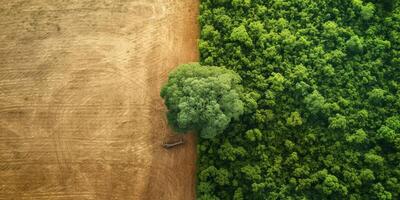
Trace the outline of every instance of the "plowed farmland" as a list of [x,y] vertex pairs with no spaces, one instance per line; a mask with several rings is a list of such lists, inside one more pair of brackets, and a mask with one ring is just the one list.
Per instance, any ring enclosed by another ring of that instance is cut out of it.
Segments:
[[0,199],[163,199],[194,199],[195,141],[192,135],[185,136],[186,144],[169,150],[163,149],[160,144],[171,136],[165,117],[165,108],[159,94],[162,84],[166,81],[168,72],[179,64],[197,60],[198,56],[196,41],[198,34],[197,16],[198,12],[198,0],[34,0],[2,0],[0,6]]

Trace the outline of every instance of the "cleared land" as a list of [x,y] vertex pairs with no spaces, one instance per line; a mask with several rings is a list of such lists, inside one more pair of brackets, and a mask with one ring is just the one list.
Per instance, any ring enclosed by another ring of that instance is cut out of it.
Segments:
[[171,135],[164,116],[165,109],[159,94],[160,87],[166,81],[168,72],[178,64],[198,60],[196,41],[198,34],[197,16],[198,12],[198,0],[14,0],[10,1],[2,0],[0,6],[0,199],[169,199],[194,199],[195,149],[194,136],[185,136],[186,144],[170,150],[163,149],[160,144]]

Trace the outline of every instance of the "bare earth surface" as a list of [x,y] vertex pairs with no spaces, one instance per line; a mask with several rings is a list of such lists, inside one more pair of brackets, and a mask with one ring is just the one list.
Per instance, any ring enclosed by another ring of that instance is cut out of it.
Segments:
[[105,199],[138,199],[187,200],[194,199],[195,151],[194,136],[185,136],[186,144],[170,150],[163,149],[160,144],[171,135],[164,116],[165,109],[158,92],[167,78],[167,73],[178,64],[198,60],[196,41],[198,34],[197,16],[198,12],[198,0],[0,0],[0,199]]

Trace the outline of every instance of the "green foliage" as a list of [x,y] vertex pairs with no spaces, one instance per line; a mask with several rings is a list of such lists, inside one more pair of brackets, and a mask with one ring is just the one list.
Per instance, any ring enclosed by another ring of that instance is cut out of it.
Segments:
[[326,107],[325,100],[325,98],[316,90],[314,90],[311,94],[307,95],[304,99],[304,102],[308,109],[311,114],[323,113],[321,112],[323,112],[325,107]]
[[251,4],[251,0],[232,0],[232,5],[235,7],[249,7]]
[[347,49],[348,49],[350,53],[361,53],[363,50],[363,40],[357,36],[352,36],[346,43]]
[[305,0],[202,0],[199,21],[202,28],[199,44],[201,63],[214,66],[227,66],[242,77],[243,91],[240,95],[243,103],[243,113],[238,120],[232,121],[221,135],[211,140],[199,139],[198,176],[211,167],[222,171],[220,177],[214,175],[199,179],[197,193],[198,199],[311,199],[400,199],[400,10],[400,2],[396,0],[323,0],[319,1]]
[[237,119],[244,112],[244,105],[240,98],[242,90],[240,84],[241,78],[233,71],[220,67],[213,67],[203,66],[196,63],[192,64],[180,65],[177,69],[170,73],[168,83],[161,89],[161,97],[164,98],[168,111],[167,115],[169,124],[177,131],[182,132],[193,130],[198,131],[201,137],[208,138],[212,138],[221,133],[228,125],[232,119]]
[[246,29],[244,25],[237,26],[239,27],[234,28],[231,34],[231,38],[233,41],[237,41],[242,43],[248,46],[252,46],[252,41],[249,35],[248,34]]
[[329,118],[330,124],[329,123],[329,128],[336,129],[345,129],[347,127],[347,123],[348,123],[345,117],[339,114],[336,114],[336,116],[332,117]]
[[262,138],[262,134],[259,129],[254,129],[246,131],[246,136],[245,136],[247,140],[254,142],[252,141],[261,140]]
[[368,5],[362,6],[361,11],[361,13],[362,19],[366,20],[370,20],[373,16],[374,14],[375,8],[374,4],[370,3],[366,4]]
[[358,129],[355,133],[356,134],[349,135],[346,139],[348,142],[352,142],[361,144],[361,143],[365,142],[368,136],[365,132],[364,130],[360,129]]
[[292,112],[289,118],[287,118],[287,124],[290,126],[297,126],[302,125],[303,122],[302,121],[300,114],[297,112]]

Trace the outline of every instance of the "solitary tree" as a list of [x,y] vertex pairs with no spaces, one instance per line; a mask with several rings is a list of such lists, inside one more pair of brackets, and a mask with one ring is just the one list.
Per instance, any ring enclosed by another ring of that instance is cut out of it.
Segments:
[[237,119],[243,113],[244,107],[243,103],[240,99],[240,94],[242,89],[240,85],[241,79],[239,75],[232,71],[222,67],[202,66],[196,63],[182,65],[170,73],[167,84],[162,87],[161,96],[165,101],[168,111],[167,116],[169,124],[178,132],[182,133],[191,130],[198,131],[201,137],[206,138],[212,138],[221,133],[228,125],[232,119]]

